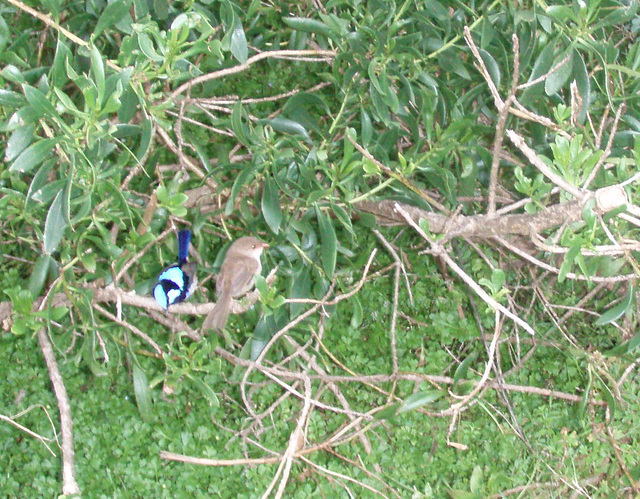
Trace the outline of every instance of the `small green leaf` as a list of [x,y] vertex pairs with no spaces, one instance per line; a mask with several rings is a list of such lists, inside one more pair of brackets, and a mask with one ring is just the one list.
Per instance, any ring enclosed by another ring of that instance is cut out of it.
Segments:
[[406,398],[403,403],[398,412],[398,413],[402,413],[414,410],[423,406],[431,403],[437,400],[442,397],[443,393],[439,390],[428,390],[424,391],[420,391]]
[[27,84],[23,84],[23,90],[27,100],[34,110],[37,113],[42,116],[47,115],[56,118],[61,118],[53,105],[46,96],[45,94],[38,89]]
[[498,64],[491,54],[485,50],[481,49],[480,48],[479,52],[482,59],[496,88],[499,88],[501,80],[501,74],[500,69]]
[[239,21],[235,23],[233,30],[231,34],[230,45],[230,50],[233,56],[242,64],[246,63],[248,58],[248,49],[246,37],[242,26]]
[[98,91],[98,101],[102,103],[105,93],[105,72],[104,65],[101,54],[95,46],[92,46],[90,50],[91,64],[91,72],[93,79]]
[[189,379],[198,389],[208,402],[210,407],[219,407],[220,404],[217,396],[211,387],[203,381],[195,376],[187,375]]
[[12,132],[6,144],[5,157],[6,161],[11,161],[17,157],[25,148],[31,144],[34,136],[34,127],[31,123],[21,127],[20,127]]
[[92,38],[94,40],[107,28],[118,23],[120,21],[128,14],[131,3],[132,0],[114,0],[106,5],[100,17],[97,22],[93,31]]
[[10,90],[0,89],[0,106],[5,106],[8,108],[17,108],[24,105],[25,101],[24,97],[19,93]]
[[635,305],[635,285],[630,285],[625,299],[602,314],[596,322],[596,325],[600,326],[608,324],[613,322],[632,309],[632,305]]
[[363,108],[361,111],[361,137],[362,145],[366,147],[370,143],[373,133],[372,121],[369,115]]
[[468,370],[471,365],[475,360],[477,358],[477,354],[474,352],[467,356],[461,364],[457,368],[454,375],[454,384],[457,384],[460,379],[466,379],[467,374]]
[[267,176],[265,180],[261,205],[263,216],[272,231],[276,234],[278,234],[283,217],[280,205],[280,201],[278,193],[278,188],[275,182],[271,176]]
[[[573,70],[573,66],[572,57],[569,57],[569,59],[552,73],[547,78],[545,82],[545,93],[549,96],[553,95],[558,92],[569,79]],[[559,58],[554,63],[554,65],[559,63],[563,59]]]
[[164,57],[157,53],[152,40],[150,36],[143,32],[138,34],[138,44],[143,54],[148,58],[153,61],[158,62],[162,62],[164,59]]
[[234,133],[236,137],[239,141],[245,145],[250,145],[250,140],[247,134],[245,125],[243,119],[243,112],[242,103],[239,99],[234,105],[232,110],[231,119],[231,126]]
[[237,175],[232,187],[225,209],[225,214],[229,215],[232,213],[235,207],[235,202],[236,198],[245,185],[248,185],[253,180],[255,176],[255,172],[254,168],[250,167],[244,169]]
[[299,123],[293,120],[288,119],[280,117],[277,117],[272,119],[267,120],[263,120],[263,122],[271,126],[275,130],[279,132],[286,133],[294,135],[300,135],[304,137],[307,142],[310,142],[310,137],[308,131]]
[[56,143],[58,139],[52,138],[47,139],[42,139],[32,144],[19,155],[10,167],[10,171],[25,173],[31,170],[38,165],[51,156],[50,150]]
[[39,297],[42,291],[49,271],[49,267],[51,262],[51,258],[50,254],[44,254],[37,258],[32,270],[29,282],[29,290],[33,297]]
[[567,252],[561,265],[559,273],[558,281],[563,282],[571,269],[575,260],[577,255],[581,252],[581,248],[579,243],[574,243]]
[[363,320],[364,314],[363,308],[361,302],[355,295],[350,301],[352,309],[352,316],[350,322],[350,326],[355,329],[359,328]]
[[316,213],[318,221],[321,244],[321,259],[323,267],[329,279],[332,279],[335,268],[337,253],[337,240],[334,228],[332,223],[328,216],[322,212],[318,205],[315,205]]
[[65,189],[60,189],[49,209],[45,222],[45,226],[43,238],[44,250],[46,254],[51,255],[57,248],[64,234],[65,229],[67,225],[67,220],[64,214],[65,194]]
[[152,414],[152,407],[151,396],[147,377],[144,371],[138,365],[137,361],[133,362],[132,372],[135,398],[142,419],[146,421],[149,420]]
[[298,31],[319,34],[330,38],[333,33],[332,30],[323,22],[313,19],[297,17],[283,17],[282,20],[286,25]]

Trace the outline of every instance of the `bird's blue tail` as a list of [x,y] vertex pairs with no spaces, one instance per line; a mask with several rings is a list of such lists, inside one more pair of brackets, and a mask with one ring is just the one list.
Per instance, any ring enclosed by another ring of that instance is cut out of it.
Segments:
[[191,231],[187,229],[186,230],[182,230],[178,232],[178,259],[181,263],[186,261],[188,257],[188,253],[191,237]]

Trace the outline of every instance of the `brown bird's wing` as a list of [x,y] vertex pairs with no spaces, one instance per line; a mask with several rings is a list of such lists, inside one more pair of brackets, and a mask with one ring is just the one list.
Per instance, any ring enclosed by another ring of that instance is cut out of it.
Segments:
[[236,258],[233,267],[222,268],[216,284],[216,289],[219,295],[225,288],[231,290],[231,294],[234,299],[240,297],[249,291],[254,286],[254,277],[260,270],[260,264],[254,258]]

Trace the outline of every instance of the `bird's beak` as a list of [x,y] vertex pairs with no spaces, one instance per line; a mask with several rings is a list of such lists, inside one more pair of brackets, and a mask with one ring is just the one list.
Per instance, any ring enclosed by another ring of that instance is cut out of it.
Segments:
[[269,248],[271,246],[267,243],[262,243],[262,248],[265,249]]

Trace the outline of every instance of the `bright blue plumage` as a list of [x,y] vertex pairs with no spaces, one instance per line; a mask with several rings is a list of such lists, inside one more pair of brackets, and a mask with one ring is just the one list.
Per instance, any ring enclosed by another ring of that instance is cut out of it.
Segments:
[[188,257],[188,253],[191,237],[191,231],[187,229],[188,230],[182,230],[178,232],[178,262],[186,262]]
[[191,230],[181,230],[178,234],[178,263],[171,266],[162,271],[158,277],[158,282],[154,288],[153,293],[154,297],[162,309],[167,310],[170,305],[184,301],[192,294],[195,289],[197,283],[197,279],[195,273],[196,267],[195,263],[188,263],[188,253],[191,237]]

